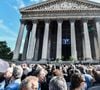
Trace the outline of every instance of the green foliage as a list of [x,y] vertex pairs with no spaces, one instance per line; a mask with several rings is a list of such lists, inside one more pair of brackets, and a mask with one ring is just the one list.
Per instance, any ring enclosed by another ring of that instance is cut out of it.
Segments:
[[92,32],[96,29],[91,25],[88,26],[88,31],[91,32]]
[[58,58],[54,61],[57,62],[61,62],[63,61],[59,58]]
[[70,56],[69,60],[72,61],[74,60],[74,58]]
[[64,60],[64,56],[62,56],[61,60]]
[[7,45],[6,41],[0,41],[0,57],[1,59],[10,60],[12,59],[13,53],[12,54],[11,50]]
[[76,59],[71,56],[70,55],[69,61],[76,61]]

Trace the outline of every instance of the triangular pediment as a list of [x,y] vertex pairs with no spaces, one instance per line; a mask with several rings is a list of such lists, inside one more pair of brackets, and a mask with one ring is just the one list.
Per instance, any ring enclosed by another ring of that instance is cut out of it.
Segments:
[[92,2],[87,0],[47,0],[49,1],[45,1],[45,2],[34,5],[29,6],[21,9],[21,11],[29,11],[27,10],[31,11],[29,10],[35,11],[48,10],[46,11],[53,10],[81,10],[96,9],[100,9],[100,5],[97,3]]

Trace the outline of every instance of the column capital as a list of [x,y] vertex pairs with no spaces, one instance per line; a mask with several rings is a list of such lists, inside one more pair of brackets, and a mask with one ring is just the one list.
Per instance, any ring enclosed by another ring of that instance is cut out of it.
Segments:
[[26,21],[22,19],[20,19],[20,23],[22,24],[26,24]]
[[38,20],[32,20],[32,23],[38,23]]
[[46,22],[44,23],[50,23],[50,20],[48,19],[43,20]]
[[58,24],[59,23],[62,23],[63,21],[63,19],[57,19]]
[[96,22],[100,22],[100,18],[96,18],[94,19]]
[[70,22],[75,22],[77,20],[75,19],[69,19]]
[[82,18],[83,23],[84,22],[88,22],[89,19],[87,18]]

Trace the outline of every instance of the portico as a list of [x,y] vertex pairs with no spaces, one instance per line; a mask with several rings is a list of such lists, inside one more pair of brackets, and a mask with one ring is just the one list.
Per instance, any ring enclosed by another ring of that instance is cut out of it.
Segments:
[[20,49],[23,37],[23,34],[25,30],[25,27],[28,27],[27,30],[26,38],[24,44],[22,58],[22,60],[39,61],[45,61],[50,60],[61,59],[65,60],[70,58],[70,57],[76,60],[88,60],[96,59],[96,60],[100,59],[100,34],[99,36],[100,28],[100,20],[99,22],[100,14],[100,6],[97,4],[93,3],[89,1],[71,0],[55,0],[51,1],[47,1],[43,3],[23,8],[20,11],[22,15],[21,23],[19,32],[15,48],[14,53],[13,60],[18,60],[18,56],[20,52]]

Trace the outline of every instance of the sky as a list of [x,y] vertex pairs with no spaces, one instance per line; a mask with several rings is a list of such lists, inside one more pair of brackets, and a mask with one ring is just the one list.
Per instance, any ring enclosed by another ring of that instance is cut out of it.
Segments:
[[[17,38],[20,25],[20,19],[21,17],[19,12],[19,8],[20,8],[34,4],[44,1],[47,1],[45,0],[0,0],[0,41],[7,41],[7,44],[11,49],[13,51],[15,47],[15,45]],[[100,0],[90,0],[92,1],[99,2],[100,4]]]

